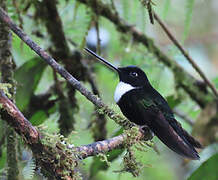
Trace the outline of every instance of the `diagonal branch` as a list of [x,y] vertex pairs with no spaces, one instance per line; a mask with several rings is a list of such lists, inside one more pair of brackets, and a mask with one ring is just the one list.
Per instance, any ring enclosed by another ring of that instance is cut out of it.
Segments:
[[39,138],[39,134],[35,127],[34,128],[31,124],[23,115],[15,105],[12,101],[9,100],[3,92],[4,91],[0,90],[0,103],[5,111],[7,111],[7,114],[4,112],[2,112],[0,113],[4,115],[2,116],[7,116],[8,113],[9,114],[11,118],[7,118],[8,123],[15,129],[17,133],[21,135],[26,142],[31,142],[31,144],[36,143],[38,142]]
[[192,66],[199,74],[205,82],[211,89],[215,95],[217,97],[218,97],[218,93],[215,87],[206,76],[200,68],[195,62],[192,58],[185,50],[182,46],[176,39],[167,27],[162,21],[159,17],[155,12],[153,12],[154,16],[154,17],[159,24],[163,29],[165,33],[166,33],[169,38],[181,52],[186,58]]
[[64,78],[66,79],[68,83],[76,89],[90,101],[99,108],[102,112],[106,114],[117,123],[126,128],[133,126],[133,125],[135,125],[125,118],[117,114],[105,104],[104,103],[101,99],[94,95],[87,89],[76,79],[67,71],[59,64],[47,53],[26,35],[10,18],[1,7],[0,10],[0,20],[4,21],[15,34],[16,34],[33,50],[45,61],[57,72]]

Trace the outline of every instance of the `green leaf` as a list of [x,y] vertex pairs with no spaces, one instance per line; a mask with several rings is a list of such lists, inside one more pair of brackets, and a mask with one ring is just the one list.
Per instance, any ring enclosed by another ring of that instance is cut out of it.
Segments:
[[17,67],[19,67],[29,60],[30,59],[34,58],[35,56],[31,49],[21,40],[20,39],[19,37],[15,36],[13,36],[12,47],[12,51],[13,57],[15,61]]
[[173,108],[180,104],[181,103],[181,99],[177,98],[176,99],[174,95],[170,95],[172,96],[169,96],[166,98],[168,103],[171,108]]
[[17,87],[16,99],[16,103],[20,110],[22,111],[28,106],[30,99],[31,96],[34,92],[42,76],[44,70],[46,66],[46,63],[38,58],[34,58],[25,63],[19,68],[16,70],[15,74],[15,78],[18,84]]
[[48,118],[46,113],[45,112],[41,110],[42,111],[38,111],[31,117],[30,122],[33,124],[31,125],[37,126],[41,124]]
[[201,164],[201,165],[197,170],[192,173],[192,175],[187,179],[190,180],[197,180],[201,179],[210,180],[217,180],[218,178],[218,153],[216,153],[216,154],[209,158],[208,160]]

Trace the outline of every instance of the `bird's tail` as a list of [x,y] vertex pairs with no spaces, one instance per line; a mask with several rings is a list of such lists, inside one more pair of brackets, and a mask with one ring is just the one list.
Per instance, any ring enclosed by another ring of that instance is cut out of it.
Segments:
[[[150,128],[159,139],[167,146],[172,150],[177,153],[187,158],[193,159],[197,159],[196,160],[200,158],[197,151],[196,152],[195,147],[197,148],[202,147],[200,143],[192,137],[181,127],[180,123],[175,120],[176,119],[166,120],[165,118],[161,112],[157,110],[157,111],[146,113],[147,117],[152,120],[148,125]],[[153,113],[156,112],[156,114]]]
[[184,130],[179,122],[175,119],[174,119],[170,121],[170,124],[174,129],[181,137],[182,138],[186,141],[188,141],[189,144],[194,147],[198,148],[202,148],[202,146],[199,141],[198,141],[193,137],[185,130]]
[[183,129],[181,130],[183,130],[183,134],[189,143],[193,146],[197,148],[202,148],[202,146],[199,141],[198,142],[195,138],[188,134],[188,132]]

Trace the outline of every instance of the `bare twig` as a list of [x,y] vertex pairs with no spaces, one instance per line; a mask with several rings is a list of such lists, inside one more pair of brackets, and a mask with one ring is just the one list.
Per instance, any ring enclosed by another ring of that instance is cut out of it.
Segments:
[[218,93],[215,87],[206,76],[200,68],[195,62],[192,58],[185,50],[182,46],[176,39],[167,27],[162,21],[159,17],[155,12],[154,13],[153,11],[154,17],[159,24],[163,29],[164,31],[170,39],[181,52],[186,58],[192,66],[199,74],[205,82],[211,89],[215,95],[217,97],[218,97]]
[[149,17],[151,24],[154,24],[154,22],[153,15],[154,17],[153,13],[152,4],[155,4],[151,1],[153,0],[141,0],[142,5],[146,7],[149,15]]

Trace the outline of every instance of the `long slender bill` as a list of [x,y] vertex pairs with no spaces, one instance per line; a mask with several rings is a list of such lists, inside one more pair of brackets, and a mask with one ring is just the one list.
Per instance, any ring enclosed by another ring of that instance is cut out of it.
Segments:
[[94,52],[87,48],[85,48],[86,51],[94,56],[102,62],[114,70],[118,72],[119,72],[119,69],[112,64],[110,63],[106,60],[98,55]]

